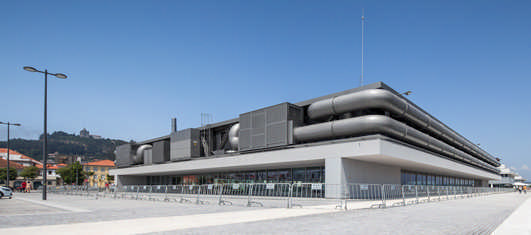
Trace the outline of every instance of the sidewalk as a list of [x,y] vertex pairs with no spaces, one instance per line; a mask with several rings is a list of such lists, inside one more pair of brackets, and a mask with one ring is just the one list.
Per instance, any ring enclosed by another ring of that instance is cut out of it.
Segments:
[[334,210],[318,210],[310,208],[289,209],[281,208],[276,209],[266,209],[250,211],[241,211],[192,215],[163,217],[133,219],[69,224],[22,227],[17,227],[0,229],[0,234],[64,234],[74,232],[78,234],[131,234],[148,233],[197,228],[212,226],[220,226],[240,223],[255,222],[259,221],[281,219],[319,214],[338,212]]
[[[89,234],[135,234],[139,233],[168,234],[251,234],[259,233],[294,234],[399,234],[491,234],[499,226],[500,234],[519,234],[531,231],[525,227],[521,230],[503,232],[501,224],[519,208],[525,212],[531,208],[531,194],[508,193],[452,200],[443,200],[439,202],[415,204],[404,207],[390,207],[386,209],[353,209],[367,207],[366,202],[348,203],[348,211],[335,208],[335,204],[303,206],[290,209],[239,206],[152,201],[144,200],[125,200],[105,198],[93,199],[77,196],[49,195],[48,201],[41,201],[41,194],[28,194],[18,195],[13,199],[0,200],[0,229],[0,234],[27,234],[31,233],[60,234],[66,233]],[[510,223],[508,219],[505,223],[521,225],[519,221]]]
[[527,234],[531,234],[531,197],[527,197],[529,198],[523,203],[491,234],[496,235],[510,235]]

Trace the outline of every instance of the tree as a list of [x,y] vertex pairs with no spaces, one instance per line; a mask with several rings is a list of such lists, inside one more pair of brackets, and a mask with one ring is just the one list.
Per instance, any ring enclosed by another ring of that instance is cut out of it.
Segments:
[[[9,175],[10,180],[15,180],[18,174],[17,170],[15,168],[11,167],[9,169]],[[8,168],[1,168],[0,171],[0,179],[1,181],[5,181],[7,178],[7,173],[6,169]]]
[[88,179],[89,179],[96,173],[92,171],[86,171],[88,172],[84,172],[84,176]]
[[106,180],[109,182],[113,182],[114,180],[114,175],[111,175],[107,174],[106,176]]
[[23,169],[20,175],[21,176],[25,178],[33,179],[37,177],[39,170],[38,168],[34,166],[30,166]]
[[86,178],[87,172],[83,171],[83,167],[80,163],[76,161],[76,162],[72,164],[62,168],[58,169],[57,172],[61,177],[63,181],[64,182],[69,184],[74,183],[78,185],[84,184],[83,183]]

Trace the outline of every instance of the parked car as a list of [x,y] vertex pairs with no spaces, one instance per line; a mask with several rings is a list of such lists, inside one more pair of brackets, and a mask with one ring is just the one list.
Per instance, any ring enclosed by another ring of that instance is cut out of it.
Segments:
[[13,191],[8,187],[4,186],[1,186],[0,189],[0,200],[3,197],[9,197],[7,198],[11,199],[13,195]]

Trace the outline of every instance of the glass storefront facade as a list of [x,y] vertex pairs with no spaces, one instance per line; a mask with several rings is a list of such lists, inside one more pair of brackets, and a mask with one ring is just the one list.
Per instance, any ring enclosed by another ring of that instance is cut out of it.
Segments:
[[325,168],[322,166],[319,167],[286,168],[280,169],[268,169],[249,171],[223,172],[217,173],[196,174],[184,175],[147,176],[147,184],[152,185],[168,185],[191,184],[205,184],[228,183],[292,183],[305,182],[325,183]]
[[467,178],[458,177],[441,175],[410,171],[402,170],[401,173],[401,185],[428,185],[451,186],[481,186],[481,181],[479,180]]

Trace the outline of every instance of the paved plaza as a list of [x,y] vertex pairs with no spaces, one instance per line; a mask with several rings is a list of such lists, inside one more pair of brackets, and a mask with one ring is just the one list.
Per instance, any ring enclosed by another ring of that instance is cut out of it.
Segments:
[[531,232],[530,224],[531,200],[529,196],[524,194],[510,193],[428,203],[383,209],[364,209],[343,211],[332,207],[315,205],[289,209],[284,208],[248,207],[238,205],[226,206],[189,204],[185,203],[135,200],[89,199],[78,196],[69,196],[50,194],[48,201],[42,202],[38,193],[26,194],[17,193],[13,199],[0,199],[0,234],[59,234],[74,231],[78,234],[297,234],[474,234],[490,234],[496,230],[496,234],[527,234]]

